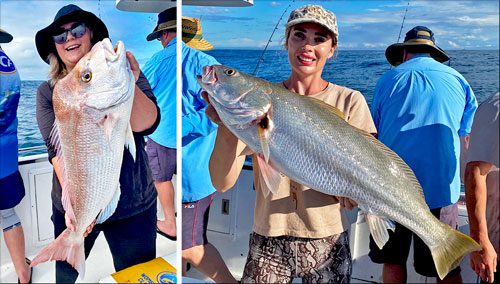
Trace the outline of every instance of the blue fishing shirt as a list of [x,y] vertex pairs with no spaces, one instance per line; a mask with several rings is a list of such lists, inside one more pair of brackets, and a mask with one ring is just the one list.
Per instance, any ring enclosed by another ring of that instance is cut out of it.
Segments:
[[459,162],[460,148],[460,142],[459,137],[470,133],[473,119],[477,104],[476,98],[470,86],[463,76],[453,69],[425,55],[418,55],[384,74],[377,83],[371,109],[373,119],[378,131],[378,139],[399,155],[409,166],[414,172],[423,189],[426,201],[430,209],[446,206],[457,202],[460,194]]
[[8,176],[14,173],[18,170],[18,144],[17,129],[18,125],[17,110],[20,98],[21,79],[13,63],[5,53],[0,48],[0,158],[0,179]]
[[211,56],[195,49],[186,46],[184,42],[181,42],[182,46],[182,135],[182,203],[197,201],[215,192],[215,189],[212,184],[208,165],[215,141],[217,131],[217,124],[213,123],[206,115],[205,112],[207,105],[201,96],[202,89],[196,79],[196,75],[202,75],[204,66],[209,65],[220,64]]
[[176,38],[174,38],[160,51],[154,54],[151,58],[144,66],[142,70],[150,84],[160,109],[160,123],[154,132],[148,138],[165,147],[176,149],[176,60]]

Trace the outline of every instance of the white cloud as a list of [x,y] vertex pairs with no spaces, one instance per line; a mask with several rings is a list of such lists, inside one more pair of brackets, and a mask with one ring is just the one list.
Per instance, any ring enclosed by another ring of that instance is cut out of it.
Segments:
[[452,48],[460,48],[461,46],[454,42],[449,40],[448,43]]
[[488,25],[489,26],[498,26],[499,24],[499,16],[498,14],[496,15],[489,15],[481,17],[474,18],[469,16],[463,16],[456,18],[458,21],[468,25],[472,24],[484,26]]
[[364,48],[374,49],[375,47],[375,49],[386,48],[387,46],[387,44],[383,43],[369,43],[365,42],[362,44]]
[[269,3],[271,4],[270,5],[274,7],[277,6],[281,5],[279,2],[273,1]]

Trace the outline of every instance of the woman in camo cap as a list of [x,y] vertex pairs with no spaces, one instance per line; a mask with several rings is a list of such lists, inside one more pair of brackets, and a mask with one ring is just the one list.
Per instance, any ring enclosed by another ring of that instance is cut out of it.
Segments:
[[[347,223],[340,207],[351,208],[357,204],[345,198],[336,198],[308,188],[282,175],[277,193],[266,196],[262,192],[266,185],[260,183],[257,174],[254,179],[256,198],[253,233],[250,238],[250,249],[241,282],[273,283],[289,283],[296,277],[301,277],[303,282],[312,283],[330,282],[341,283],[350,283],[352,265],[347,230]],[[285,41],[291,72],[288,79],[280,83],[283,87],[298,94],[315,98],[343,110],[347,123],[371,133],[376,132],[367,103],[360,92],[334,84],[321,77],[327,60],[333,56],[338,44],[338,30],[336,16],[331,12],[318,5],[305,5],[291,12],[286,26]],[[206,110],[211,119],[220,124],[210,166],[214,186],[220,191],[228,190],[236,181],[240,173],[245,155],[249,154],[249,149],[230,132],[220,121],[212,107]],[[258,163],[253,162],[254,174],[259,172]]]

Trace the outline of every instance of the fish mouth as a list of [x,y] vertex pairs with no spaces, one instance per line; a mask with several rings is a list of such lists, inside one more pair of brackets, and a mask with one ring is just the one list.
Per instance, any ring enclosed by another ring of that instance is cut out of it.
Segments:
[[102,40],[102,45],[104,49],[105,53],[106,60],[110,62],[113,62],[117,60],[121,57],[124,52],[124,45],[122,41],[118,41],[114,47],[113,46],[110,41],[109,38],[106,38]]
[[212,85],[216,83],[217,81],[217,76],[215,71],[215,67],[214,69],[213,66],[208,65],[203,67],[203,75],[201,76],[198,75],[197,77],[201,79],[201,83],[205,84],[206,85]]

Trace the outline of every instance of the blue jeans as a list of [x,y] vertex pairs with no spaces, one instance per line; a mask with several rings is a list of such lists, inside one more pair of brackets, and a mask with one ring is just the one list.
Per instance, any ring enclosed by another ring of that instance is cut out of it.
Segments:
[[[87,258],[97,238],[101,231],[103,232],[111,252],[113,259],[115,271],[118,271],[131,266],[137,264],[151,260],[156,257],[156,232],[157,206],[155,201],[153,205],[145,211],[136,215],[123,219],[95,225],[90,234],[86,237],[84,242],[85,252],[85,258]],[[65,261],[56,261],[56,283],[74,283],[78,276],[78,272]],[[64,214],[58,210],[53,205],[52,209],[53,213],[52,218],[54,225],[54,235],[57,236],[66,229]]]

